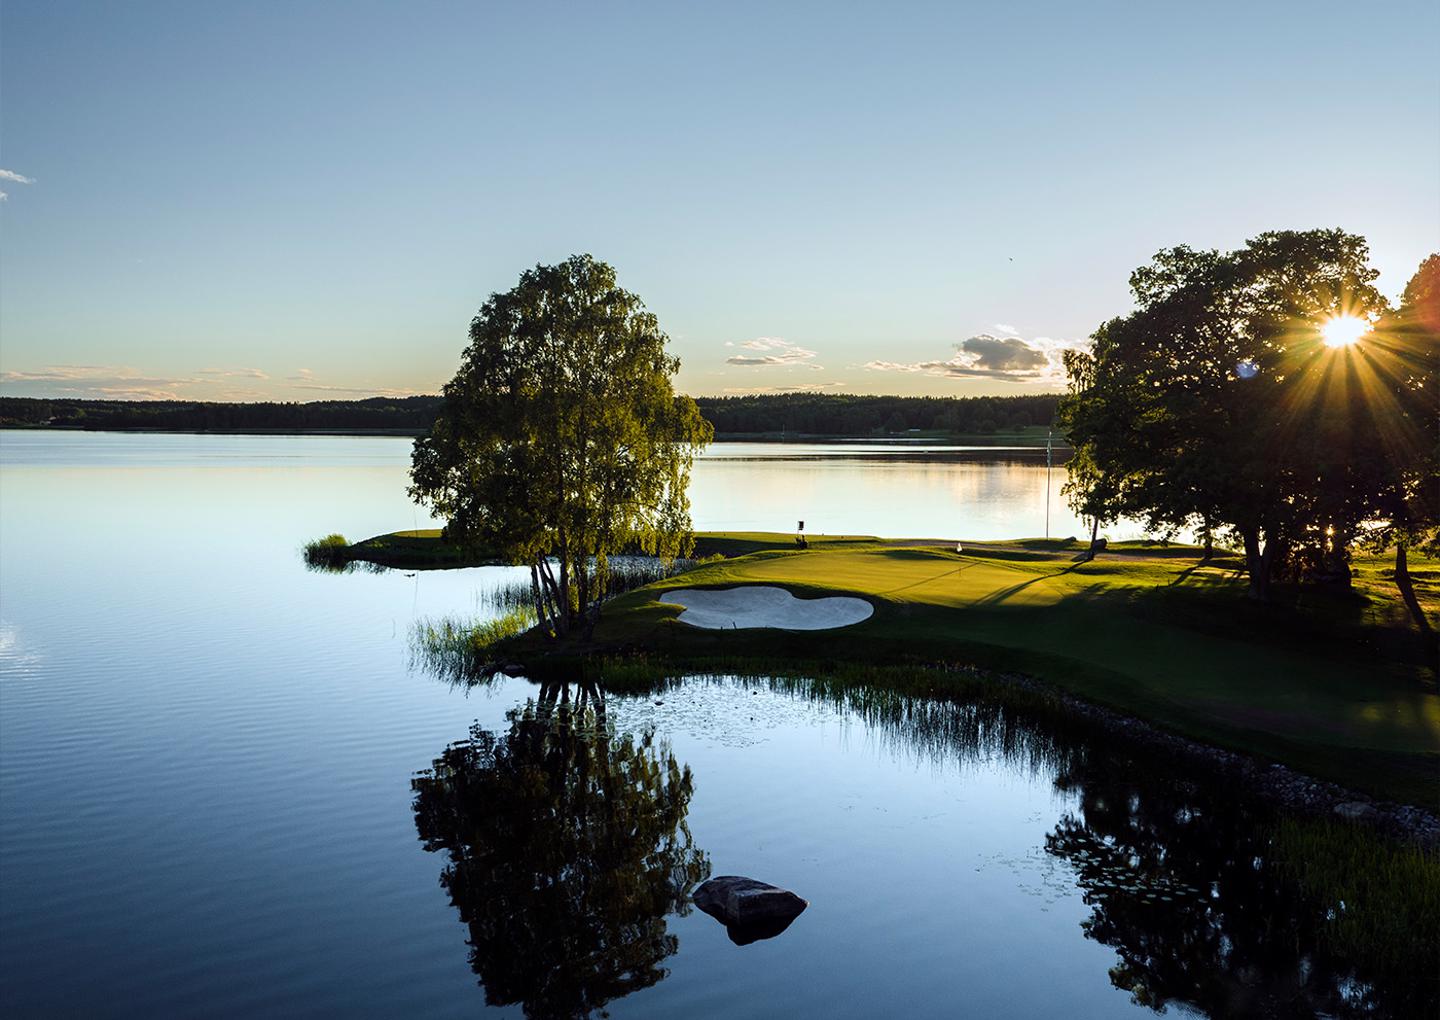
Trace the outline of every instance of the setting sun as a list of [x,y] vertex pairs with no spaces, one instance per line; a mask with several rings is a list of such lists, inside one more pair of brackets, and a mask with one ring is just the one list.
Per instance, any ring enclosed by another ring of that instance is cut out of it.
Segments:
[[1322,336],[1326,346],[1337,348],[1348,346],[1357,342],[1372,326],[1366,319],[1349,315],[1341,315],[1327,321],[1322,328]]

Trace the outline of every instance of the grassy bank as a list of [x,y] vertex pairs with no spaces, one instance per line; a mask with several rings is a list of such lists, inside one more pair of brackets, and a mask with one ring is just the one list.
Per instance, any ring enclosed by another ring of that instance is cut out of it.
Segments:
[[[966,545],[964,553],[934,543],[853,537],[819,539],[799,551],[789,535],[739,534],[700,535],[700,551],[735,557],[625,595],[608,604],[590,646],[563,648],[563,655],[641,652],[677,664],[801,662],[818,674],[849,664],[959,663],[1035,676],[1075,694],[1204,741],[1284,762],[1305,772],[1378,795],[1433,807],[1440,798],[1440,698],[1424,663],[1425,646],[1409,624],[1381,560],[1361,560],[1353,593],[1282,589],[1276,604],[1261,606],[1246,601],[1239,561],[1225,555],[1203,564],[1195,548],[1123,543],[1091,562],[1077,562],[1078,546],[1060,540]],[[663,602],[666,588],[780,584],[805,597],[844,593],[865,596],[876,606],[871,620],[839,631],[701,631],[678,622],[679,607]],[[1440,564],[1424,560],[1415,570],[1422,599],[1435,610]]]
[[503,561],[485,551],[469,549],[443,540],[440,529],[418,529],[384,534],[350,544],[340,535],[332,535],[306,544],[304,551],[306,561],[315,567],[341,569],[352,563],[370,563],[404,570],[439,569],[497,564]]

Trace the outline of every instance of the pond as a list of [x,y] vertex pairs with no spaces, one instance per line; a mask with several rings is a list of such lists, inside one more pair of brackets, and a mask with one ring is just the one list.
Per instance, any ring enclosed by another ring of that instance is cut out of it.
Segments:
[[[1198,1015],[1424,1015],[1436,1001],[1428,967],[1344,950],[1322,933],[1333,904],[1296,884],[1273,858],[1289,823],[1082,728],[984,695],[941,704],[803,683],[716,676],[610,690],[601,722],[584,712],[562,727],[554,690],[517,677],[474,688],[431,674],[411,644],[418,623],[450,615],[484,615],[513,569],[325,574],[302,568],[299,543],[333,529],[360,536],[425,522],[403,497],[405,441],[306,437],[121,436],[0,432],[0,1006],[8,1015],[576,1015],[588,1009],[619,1016],[1141,1016],[1161,1005]],[[857,456],[813,465],[820,500],[786,517],[834,503],[833,530],[1005,537],[953,526],[941,494],[974,492],[965,520],[978,522],[1028,500],[1038,466],[948,456],[924,462]],[[706,875],[742,874],[794,890],[811,904],[782,934],[739,947],[716,920],[688,907],[689,890]],[[695,497],[698,526],[759,527],[786,505],[783,481],[793,462],[773,457],[701,465]],[[843,516],[847,483],[861,511],[888,490],[907,514],[893,530]],[[755,523],[738,519],[754,484]]]

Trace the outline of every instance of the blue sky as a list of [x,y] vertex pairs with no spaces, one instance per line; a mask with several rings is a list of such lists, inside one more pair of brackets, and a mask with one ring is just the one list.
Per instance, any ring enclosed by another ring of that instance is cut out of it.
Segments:
[[1022,393],[1055,388],[1058,351],[1129,307],[1127,274],[1162,246],[1232,247],[1264,229],[1339,226],[1365,235],[1392,297],[1440,238],[1440,4],[863,4],[93,3],[6,0],[0,18],[0,264],[0,394],[304,400],[437,389],[455,370],[473,311],[528,266],[585,251],[608,261],[659,317],[683,363],[679,384],[692,394],[811,388],[860,393]]

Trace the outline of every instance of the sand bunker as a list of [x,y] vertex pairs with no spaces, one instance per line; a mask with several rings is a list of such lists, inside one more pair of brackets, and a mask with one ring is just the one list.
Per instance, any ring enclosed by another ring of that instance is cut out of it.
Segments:
[[797,598],[785,589],[771,586],[744,586],[722,590],[703,590],[683,589],[661,593],[659,601],[686,607],[679,617],[681,622],[707,629],[768,628],[792,630],[814,630],[838,628],[861,622],[873,615],[873,607],[867,600],[854,597]]

